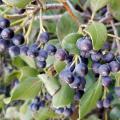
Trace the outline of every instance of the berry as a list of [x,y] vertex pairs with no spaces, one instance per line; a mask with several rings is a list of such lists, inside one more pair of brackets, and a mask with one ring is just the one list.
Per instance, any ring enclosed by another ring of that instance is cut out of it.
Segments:
[[10,28],[7,28],[3,29],[1,33],[1,37],[6,40],[11,40],[9,39],[13,38],[14,34],[13,30],[10,29]]
[[63,113],[64,115],[64,116],[68,117],[72,115],[73,112],[71,108],[65,108]]
[[71,54],[67,56],[66,59],[66,60],[68,64],[72,62],[73,60],[73,54],[72,56]]
[[83,77],[88,73],[88,70],[87,65],[83,63],[78,63],[80,64],[77,64],[75,68],[75,72],[79,75]]
[[2,39],[0,39],[0,52],[4,52],[8,46],[8,42]]
[[68,68],[67,70],[63,70],[59,75],[60,79],[64,81],[69,84],[73,83],[74,79],[74,77],[72,73]]
[[100,75],[103,76],[108,76],[110,72],[110,68],[108,64],[104,64],[100,66],[98,70]]
[[103,101],[101,100],[102,101],[98,101],[97,104],[97,108],[102,109],[103,107]]
[[40,102],[40,97],[36,96],[34,100],[34,103],[37,104]]
[[12,38],[12,42],[16,45],[20,45],[24,43],[24,39],[23,35],[19,34],[17,35],[16,35]]
[[40,68],[45,68],[46,66],[46,61],[37,61],[37,67]]
[[91,57],[92,61],[96,62],[100,61],[100,60],[102,56],[103,55],[99,52],[95,52],[91,54]]
[[58,114],[62,114],[64,112],[64,108],[59,108],[54,111]]
[[80,57],[81,56],[84,58],[89,58],[90,57],[90,53],[85,51],[81,51],[80,53]]
[[49,55],[54,55],[55,54],[57,50],[55,46],[54,45],[50,45],[50,43],[47,47],[47,51]]
[[74,100],[78,100],[83,96],[84,92],[83,90],[80,90],[76,91],[76,92],[74,96]]
[[109,108],[110,106],[110,100],[106,98],[106,99],[103,100],[103,107],[105,108]]
[[39,51],[38,55],[37,60],[41,61],[45,61],[47,59],[48,55],[47,51],[43,49],[39,50]]
[[9,49],[9,53],[11,57],[14,57],[19,55],[20,53],[20,48],[17,46],[11,46]]
[[98,74],[99,72],[99,68],[101,64],[96,62],[95,61],[92,65],[92,69],[95,74]]
[[31,110],[34,111],[38,111],[39,109],[39,105],[34,103],[33,102],[30,106]]
[[0,18],[0,27],[2,28],[6,28],[10,26],[10,21],[9,20],[4,18]]
[[44,43],[43,44],[48,42],[50,38],[48,37],[50,37],[48,32],[44,32],[40,35],[39,39],[40,43]]
[[103,54],[102,60],[105,62],[109,62],[113,60],[114,58],[114,54],[111,52],[108,53],[104,55]]
[[45,101],[43,99],[41,102],[40,100],[39,107],[41,108],[45,107]]
[[20,47],[20,54],[23,55],[27,55],[27,50],[28,52],[29,48],[27,45],[24,45]]
[[81,62],[87,65],[88,63],[88,59],[84,57],[80,56]]
[[120,65],[117,61],[113,61],[109,63],[110,68],[112,72],[118,72],[120,69]]
[[67,55],[66,51],[62,49],[58,49],[55,55],[55,58],[61,61],[64,61],[66,59]]
[[111,46],[109,42],[105,42],[105,44],[103,46],[102,50],[108,50],[108,52],[111,48]]
[[106,77],[102,77],[102,85],[105,87],[107,87],[111,84],[112,80],[109,76],[104,76]]
[[87,37],[83,37],[83,38],[78,39],[76,44],[77,44],[78,49],[80,49],[81,51],[90,52],[88,51],[92,50],[92,44],[91,40]]
[[34,44],[30,46],[27,52],[27,55],[34,58],[35,57],[38,55],[38,45],[36,44]]

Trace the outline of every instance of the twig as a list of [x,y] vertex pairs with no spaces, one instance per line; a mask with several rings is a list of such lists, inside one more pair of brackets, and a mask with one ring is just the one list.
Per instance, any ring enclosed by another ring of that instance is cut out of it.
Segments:
[[62,3],[58,4],[60,3],[54,3],[52,4],[46,4],[46,10],[51,9],[64,9],[64,5]]
[[112,34],[107,34],[108,36],[116,39],[120,40],[120,37],[117,36]]

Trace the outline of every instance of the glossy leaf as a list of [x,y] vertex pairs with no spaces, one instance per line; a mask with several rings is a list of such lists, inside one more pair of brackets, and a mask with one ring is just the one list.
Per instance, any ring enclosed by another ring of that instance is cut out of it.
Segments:
[[99,81],[93,84],[86,92],[83,96],[80,101],[79,112],[79,118],[81,119],[85,117],[85,115],[87,115],[92,109],[96,107],[96,104],[100,97],[101,97],[102,91],[101,79],[99,79]]
[[105,26],[104,25],[104,24],[97,22],[91,22],[93,23],[89,24],[87,28],[86,29],[86,30],[89,34],[92,40],[93,46],[95,50],[98,50],[102,48],[104,44],[107,39],[107,30]]
[[74,95],[74,90],[67,85],[65,84],[66,85],[62,85],[61,89],[54,95],[52,100],[52,104],[55,108],[64,107],[72,103]]
[[59,73],[64,69],[66,64],[65,63],[65,62],[57,60],[56,60],[54,64],[54,67],[57,72],[58,73]]
[[25,67],[21,67],[20,69],[21,75],[19,78],[20,80],[24,80],[30,76],[31,77],[37,77],[38,73],[39,73],[36,69],[26,66]]
[[54,112],[54,111],[48,108],[43,108],[41,109],[36,113],[34,115],[35,120],[44,120],[52,118],[55,118],[57,116]]
[[[79,26],[77,25],[76,21],[74,21],[68,13],[64,13],[60,19],[58,23],[56,28],[57,34],[59,40],[63,40],[63,39],[66,35],[70,33],[74,33],[78,31]],[[77,19],[81,19],[79,20],[82,21],[81,17],[79,13],[80,12],[75,11],[75,15],[79,18]]]
[[79,52],[79,51],[76,46],[76,43],[79,38],[83,36],[77,33],[71,33],[66,36],[65,37],[62,42],[62,47],[65,49],[69,52],[73,54],[78,54]]
[[118,20],[120,20],[120,0],[107,0],[109,1],[109,5],[110,11],[114,17]]
[[107,5],[108,0],[90,0],[90,6],[92,10],[94,13],[106,5]]
[[27,100],[32,99],[40,92],[41,88],[41,81],[36,77],[28,77],[27,79],[22,82],[16,87],[15,87],[11,93],[11,97],[4,100],[5,103],[8,103],[13,100]]
[[41,74],[37,76],[40,78],[40,79],[44,84],[49,94],[53,96],[60,88],[60,84],[56,78],[53,78],[45,74]]
[[19,8],[23,8],[33,0],[3,0],[3,3],[4,1],[7,5],[14,6]]

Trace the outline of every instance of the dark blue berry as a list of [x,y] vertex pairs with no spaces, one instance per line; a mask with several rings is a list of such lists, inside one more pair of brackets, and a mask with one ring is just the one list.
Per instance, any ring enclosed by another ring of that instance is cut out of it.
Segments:
[[37,60],[41,61],[45,61],[47,59],[48,55],[47,51],[43,49],[40,49],[38,55]]
[[105,62],[109,62],[113,60],[114,58],[114,54],[111,52],[108,53],[104,55],[103,54],[102,60]]
[[46,66],[46,61],[37,61],[37,67],[40,68],[45,68]]
[[17,34],[19,35],[15,35],[12,39],[12,42],[16,45],[20,45],[24,43],[24,36],[20,34]]
[[120,65],[117,61],[113,61],[109,63],[109,65],[112,73],[113,72],[118,72],[120,69]]
[[90,57],[90,53],[85,51],[81,51],[80,53],[80,57],[81,56],[84,58],[89,58]]
[[60,79],[64,81],[69,84],[73,83],[74,79],[74,77],[72,73],[68,68],[67,70],[63,70],[59,75]]
[[88,69],[86,64],[82,63],[78,63],[80,64],[77,64],[75,68],[75,72],[82,77],[83,77],[88,73]]
[[80,56],[81,62],[87,65],[88,63],[88,58],[83,58],[85,57]]
[[1,28],[5,28],[10,26],[10,21],[9,20],[4,18],[0,18],[0,26]]
[[34,103],[33,102],[30,106],[31,110],[34,111],[38,111],[39,109],[39,105]]
[[83,90],[77,90],[74,96],[74,100],[81,100],[79,99],[83,96],[84,92]]
[[11,57],[14,57],[19,55],[20,53],[20,48],[17,46],[11,46],[9,49],[9,53]]
[[41,108],[45,107],[45,101],[43,99],[41,102],[40,100],[39,107]]
[[50,44],[49,44],[46,49],[49,55],[54,55],[55,54],[57,50],[55,46]]
[[91,55],[91,57],[92,61],[96,62],[100,61],[102,56],[101,52],[93,52]]
[[0,52],[4,52],[8,46],[8,41],[6,41],[2,39],[0,39]]
[[48,32],[45,32],[41,33],[41,34],[39,38],[40,43],[44,43],[43,44],[48,42],[50,38],[50,37]]
[[63,113],[65,117],[70,117],[73,113],[72,109],[70,108],[65,108]]
[[55,58],[61,61],[64,61],[65,60],[67,56],[67,52],[66,51],[62,49],[58,49],[55,55]]
[[99,74],[102,76],[108,76],[110,72],[110,68],[108,64],[104,64],[100,66],[99,69]]
[[104,76],[106,77],[102,77],[102,85],[105,87],[107,87],[111,84],[112,80],[109,76]]
[[9,28],[4,28],[6,29],[3,29],[1,33],[1,37],[6,40],[11,40],[9,39],[13,38],[14,34],[13,30]]
[[101,100],[97,102],[97,108],[102,109],[103,107],[103,101]]
[[78,39],[76,44],[79,50],[80,49],[82,51],[90,52],[88,51],[92,50],[92,42],[88,37],[84,37],[79,39]]
[[58,114],[63,114],[64,110],[64,108],[59,108],[54,111]]
[[20,47],[20,54],[23,55],[27,55],[27,50],[28,52],[29,48],[27,45],[24,45]]
[[110,100],[106,98],[106,99],[103,100],[103,107],[105,108],[109,108],[110,106],[111,101]]
[[72,62],[73,59],[73,55],[69,54],[71,55],[67,55],[66,60],[68,64]]
[[95,61],[92,65],[92,69],[95,74],[98,74],[99,72],[99,68],[101,64],[96,62]]

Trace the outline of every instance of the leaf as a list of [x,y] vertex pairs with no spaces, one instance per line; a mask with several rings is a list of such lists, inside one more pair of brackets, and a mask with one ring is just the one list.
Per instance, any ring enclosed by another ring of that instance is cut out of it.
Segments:
[[25,80],[27,78],[29,77],[27,76],[32,77],[37,77],[38,73],[39,73],[36,69],[26,66],[25,67],[21,67],[20,69],[21,75],[19,78],[21,80]]
[[19,56],[22,57],[20,58],[26,62],[24,63],[27,63],[30,67],[35,68],[36,68],[36,65],[34,59],[28,56],[23,55]]
[[109,6],[111,14],[118,20],[120,20],[120,0],[108,0],[109,2]]
[[83,36],[77,33],[71,33],[66,36],[64,38],[62,42],[62,47],[68,51],[69,52],[73,54],[78,54],[79,52],[78,48],[76,47],[76,43],[79,38]]
[[5,76],[5,82],[6,84],[10,84],[12,80],[16,79],[17,78],[18,79],[20,77],[21,73],[20,71],[13,71],[13,72]]
[[[74,33],[78,31],[79,27],[77,24],[66,11],[62,16],[57,24],[56,30],[57,34],[59,40],[63,40],[63,39],[66,35],[70,33]],[[78,20],[79,18],[82,23],[82,21],[81,17],[79,13],[79,12],[76,11],[74,12],[75,14],[78,18]]]
[[97,22],[93,22],[89,25],[88,26],[86,29],[86,30],[90,35],[92,40],[93,46],[95,50],[98,50],[102,48],[104,44],[107,39],[107,30],[105,26],[104,25],[104,24]]
[[61,89],[53,96],[52,103],[53,107],[57,108],[62,107],[64,107],[72,103],[74,96],[74,90],[71,88],[66,84],[64,85],[62,85]]
[[107,5],[108,0],[90,0],[90,5],[91,9],[93,12],[94,13],[98,11],[98,10],[102,8],[106,5]]
[[47,76],[49,75],[43,74],[41,74],[37,76],[40,78],[40,79],[44,84],[49,94],[53,96],[60,88],[60,84],[58,80],[52,77]]
[[22,82],[16,87],[15,87],[11,93],[11,97],[4,100],[4,101],[7,105],[10,101],[15,100],[27,100],[32,99],[38,94],[41,89],[41,81],[36,77],[28,77],[27,79]]
[[87,114],[93,109],[96,107],[96,104],[100,97],[101,97],[102,91],[101,79],[99,79],[99,81],[93,84],[86,92],[81,99],[79,109],[79,117],[80,119],[84,118],[86,114]]
[[14,6],[19,8],[23,8],[33,0],[3,0],[3,2],[7,4],[7,5]]
[[120,117],[120,109],[118,107],[114,107],[111,111],[110,114],[110,118],[114,120],[118,120]]
[[57,72],[58,73],[59,73],[64,69],[66,64],[65,63],[65,62],[57,60],[54,62],[54,67]]
[[19,56],[18,57],[14,57],[12,60],[12,64],[17,67],[19,68],[27,65]]
[[44,108],[40,109],[37,113],[34,114],[35,120],[45,120],[55,118],[57,116],[53,110],[48,108]]

